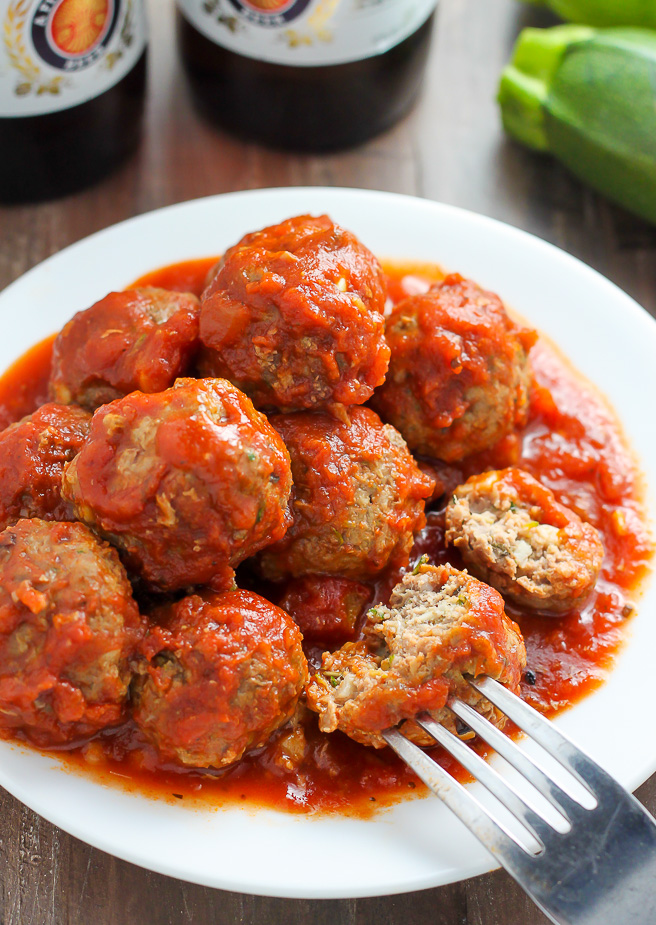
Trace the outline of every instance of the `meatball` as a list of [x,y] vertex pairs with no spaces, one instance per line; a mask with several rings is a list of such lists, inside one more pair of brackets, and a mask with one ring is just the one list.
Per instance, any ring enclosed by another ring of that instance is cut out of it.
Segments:
[[341,408],[338,416],[324,412],[309,412],[273,416],[270,421],[280,433],[290,452],[294,485],[291,506],[294,521],[283,539],[265,550],[259,561],[262,574],[271,580],[314,573],[334,574],[357,579],[375,576],[388,565],[399,566],[407,564],[414,533],[425,525],[424,499],[431,494],[432,480],[419,470],[400,435],[393,427],[383,424],[372,410],[359,407]]
[[301,630],[304,637],[327,642],[352,638],[355,634],[358,621],[364,610],[365,606],[372,598],[372,591],[369,586],[344,578],[333,576],[310,575],[290,582],[280,602],[280,607],[290,614]]
[[83,738],[122,721],[131,676],[130,661],[144,630],[128,579],[114,549],[97,539],[83,524],[46,522],[34,519],[22,520],[0,533],[0,730],[19,731],[40,746],[59,745]]
[[120,292],[112,292],[88,309],[78,313],[68,322],[55,340],[49,388],[52,399],[66,404],[77,403],[92,411],[103,404],[137,390],[149,393],[161,391],[171,386],[177,377],[186,374],[197,349],[200,306],[196,295],[146,287]]
[[553,493],[525,471],[514,467],[498,471],[489,471],[472,477],[455,491],[446,510],[446,541],[459,549],[463,559],[472,572],[496,588],[508,599],[519,606],[557,613],[565,612],[581,605],[593,589],[601,568],[604,552],[597,530],[555,499]]
[[519,628],[506,616],[502,597],[493,589],[449,565],[420,564],[394,588],[388,606],[377,605],[368,612],[364,641],[347,643],[334,653],[324,653],[321,671],[313,676],[307,688],[308,705],[319,714],[319,726],[324,733],[340,729],[356,741],[379,748],[386,744],[380,732],[403,722],[405,734],[422,746],[435,743],[412,719],[424,711],[453,731],[456,721],[446,705],[449,696],[458,696],[500,727],[506,718],[466,682],[465,676],[488,675],[517,693],[527,656]]
[[142,644],[134,690],[134,720],[162,757],[185,766],[218,768],[238,760],[246,750],[264,745],[273,732],[291,718],[307,678],[307,664],[301,648],[301,633],[288,615],[256,594],[240,590],[217,594],[194,595],[160,609],[154,615],[160,625],[152,626]]
[[212,583],[216,591],[233,585],[232,567],[283,535],[291,518],[286,507],[291,489],[290,459],[280,437],[244,394],[225,380],[180,379],[172,389],[149,395],[137,392],[99,408],[93,416],[89,440],[64,473],[63,496],[74,503],[78,518],[100,532],[123,552],[125,562],[154,590],[170,591],[191,585]]
[[536,338],[535,333],[518,327],[509,319],[500,298],[457,275],[450,275],[422,295],[413,296],[399,303],[388,318],[386,332],[391,358],[387,380],[374,397],[374,406],[381,416],[399,429],[412,450],[451,463],[490,447],[525,422],[528,409],[529,373],[527,355]]
[[203,348],[200,364],[203,374],[223,376],[245,391],[258,407],[290,411],[324,406],[331,403],[361,404],[370,398],[375,387],[384,381],[390,354],[385,340],[383,314],[386,292],[383,272],[375,257],[351,233],[334,224],[328,216],[314,217],[303,215],[245,236],[239,243],[227,251],[202,298],[200,329]]
[[72,507],[61,499],[61,483],[64,466],[80,451],[88,433],[91,415],[79,407],[54,404],[45,404],[32,414],[13,424],[0,433],[0,530],[22,518],[36,517],[46,520],[73,520]]

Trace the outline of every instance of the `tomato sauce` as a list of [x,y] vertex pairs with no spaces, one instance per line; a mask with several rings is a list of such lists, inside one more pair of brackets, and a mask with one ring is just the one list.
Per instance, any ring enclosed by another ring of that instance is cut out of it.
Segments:
[[53,343],[56,335],[52,335],[32,347],[9,368],[0,378],[0,431],[11,423],[29,414],[42,404],[48,401],[48,384]]
[[[623,640],[626,623],[634,613],[653,550],[641,498],[641,478],[623,437],[621,427],[602,397],[542,337],[530,353],[534,379],[528,424],[521,433],[505,439],[491,450],[453,466],[430,463],[446,494],[470,475],[489,467],[521,466],[540,479],[567,505],[600,530],[606,554],[597,588],[582,610],[557,618],[526,613],[508,606],[507,611],[521,626],[529,655],[522,685],[522,697],[549,717],[579,700],[604,681]],[[329,736],[319,733],[314,715],[307,710],[295,727],[281,729],[266,746],[248,755],[234,766],[218,771],[186,770],[163,764],[131,723],[101,734],[86,744],[57,753],[68,767],[135,791],[191,806],[262,805],[297,813],[338,812],[366,816],[382,806],[427,792],[422,784],[387,748],[379,751],[359,745],[337,731]],[[45,400],[52,338],[35,346],[0,378],[0,422],[2,426],[30,412]],[[138,284],[200,293],[215,257],[166,267],[139,279]],[[434,562],[449,561],[462,568],[457,552],[444,549],[444,500],[431,506],[425,529],[416,537],[411,566],[425,553]],[[423,290],[444,274],[433,265],[386,264],[390,303]],[[371,590],[376,600],[384,601],[400,576],[398,571],[386,574]],[[432,754],[461,780],[466,776],[460,767],[439,748]],[[250,585],[276,603],[281,592],[272,585]],[[312,667],[319,665],[322,647],[307,645],[306,652]],[[477,750],[485,755],[485,745],[474,742]],[[304,743],[301,762],[298,758],[299,741]]]
[[209,257],[182,262],[159,269],[146,274],[134,282],[134,287],[156,287],[179,292],[190,292],[199,297],[205,288],[207,276],[210,270],[217,262],[218,257]]

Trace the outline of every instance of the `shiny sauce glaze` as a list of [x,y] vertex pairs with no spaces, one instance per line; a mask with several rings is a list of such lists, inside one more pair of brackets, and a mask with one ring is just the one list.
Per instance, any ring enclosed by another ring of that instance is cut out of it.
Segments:
[[[457,552],[444,549],[444,503],[453,487],[482,469],[519,465],[535,475],[565,503],[600,530],[606,554],[600,580],[582,611],[555,618],[506,609],[519,622],[526,642],[528,662],[522,685],[522,697],[547,716],[570,706],[603,682],[622,641],[626,623],[636,610],[640,585],[649,565],[652,548],[641,499],[641,477],[621,434],[621,427],[602,399],[542,337],[530,354],[534,376],[528,425],[522,432],[455,467],[424,461],[441,482],[444,496],[429,508],[426,528],[416,537],[410,567],[425,553],[434,562],[449,561],[462,568]],[[220,771],[187,770],[162,763],[131,722],[102,734],[91,741],[56,753],[66,766],[128,789],[192,806],[262,805],[306,814],[332,812],[366,816],[383,806],[427,791],[417,778],[387,749],[379,751],[359,745],[338,732],[329,736],[319,733],[314,715],[305,709],[295,723],[279,731],[267,746],[251,753],[234,766]],[[0,425],[4,426],[33,410],[46,399],[52,337],[33,347],[0,378]],[[165,267],[139,279],[136,283],[200,294],[215,257]],[[435,265],[386,264],[389,298],[393,304],[409,294],[421,292],[444,275]],[[277,603],[283,590],[255,581],[243,566],[238,573],[239,585],[252,588]],[[401,573],[396,570],[371,586],[371,600],[385,601]],[[438,747],[432,754],[461,780],[467,778],[461,768]],[[306,652],[312,668],[319,666],[322,648],[307,641]],[[485,755],[485,745],[474,741],[474,747]]]

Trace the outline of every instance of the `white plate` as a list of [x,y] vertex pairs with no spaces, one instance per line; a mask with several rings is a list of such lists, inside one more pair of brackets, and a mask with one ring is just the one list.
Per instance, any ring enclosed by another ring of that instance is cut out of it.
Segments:
[[[0,344],[0,368],[4,368],[32,344],[60,327],[76,311],[152,269],[176,261],[219,253],[246,232],[295,214],[325,212],[356,233],[377,255],[435,262],[469,276],[494,291],[544,333],[550,335],[589,379],[601,386],[620,415],[650,485],[656,487],[656,438],[652,405],[656,394],[656,324],[637,304],[601,276],[568,255],[535,238],[498,222],[437,203],[377,192],[308,188],[259,191],[224,195],[170,207],[109,228],[59,253],[25,275],[0,295],[3,334]],[[61,769],[53,759],[6,743],[0,743],[0,783],[32,809],[70,833],[103,850],[152,870],[209,886],[275,896],[318,898],[369,896],[436,886],[491,870],[492,860],[436,798],[409,801],[367,822],[344,818],[312,818],[237,808],[215,811],[193,810],[109,788]],[[607,684],[556,721],[626,786],[634,789],[656,770],[652,689],[644,653],[656,651],[656,592],[646,590],[637,617],[630,623],[630,637]]]

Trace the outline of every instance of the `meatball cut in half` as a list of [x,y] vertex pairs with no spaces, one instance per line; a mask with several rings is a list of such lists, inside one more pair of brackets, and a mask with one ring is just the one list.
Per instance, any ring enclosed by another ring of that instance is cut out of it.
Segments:
[[93,416],[89,440],[64,473],[63,495],[74,503],[78,517],[106,537],[124,553],[124,561],[154,590],[175,590],[194,584],[212,584],[216,591],[232,586],[232,567],[283,535],[290,520],[287,505],[291,488],[290,459],[280,437],[242,392],[223,379],[180,379],[172,389],[150,395],[137,392],[100,408]]
[[0,533],[0,730],[19,731],[40,746],[59,745],[86,737],[123,720],[128,687],[131,677],[130,660],[143,633],[142,620],[132,596],[131,586],[115,550],[95,537],[83,524],[34,520],[22,520]]
[[70,520],[74,518],[71,505],[63,501],[61,495],[61,483],[64,466],[79,452],[88,434],[91,416],[79,407],[54,404],[45,404],[32,414],[13,424],[0,433],[0,530],[22,518],[36,517],[47,520]]
[[450,463],[491,446],[527,421],[529,376],[527,353],[537,337],[534,332],[520,328],[510,320],[499,298],[458,275],[450,275],[422,295],[413,296],[399,303],[388,318],[386,332],[392,355],[387,380],[374,396],[374,404],[381,416],[399,429],[412,450]]
[[92,411],[103,404],[137,390],[148,393],[161,391],[172,385],[177,377],[186,374],[197,349],[200,306],[196,295],[146,287],[111,293],[88,309],[78,313],[68,322],[55,340],[50,381],[50,394],[57,401],[64,403],[77,403]]
[[302,649],[300,631],[286,613],[259,596],[242,590],[217,594],[194,595],[154,612],[158,625],[152,626],[143,643],[133,690],[135,720],[162,757],[185,766],[218,768],[239,760],[246,750],[264,745],[274,731],[291,717],[307,679],[307,665]]
[[375,576],[388,565],[399,566],[407,564],[414,533],[425,525],[424,500],[432,492],[432,480],[421,472],[409,452],[402,437],[393,427],[383,424],[372,410],[359,407],[338,407],[334,413],[312,412],[273,416],[270,421],[280,433],[290,452],[294,485],[291,507],[294,521],[282,541],[265,550],[260,559],[261,572],[270,579],[317,573],[332,574],[355,579]]
[[358,742],[380,748],[386,744],[380,732],[403,722],[403,732],[421,746],[435,743],[412,719],[425,710],[437,721],[454,730],[454,717],[445,705],[452,694],[471,705],[500,727],[506,718],[466,682],[466,676],[489,675],[517,693],[527,656],[518,626],[506,616],[502,597],[493,589],[449,565],[420,564],[394,588],[388,606],[377,605],[369,610],[363,642],[347,643],[334,653],[324,652],[321,671],[312,677],[307,689],[308,705],[319,714],[319,726],[324,733],[339,729]]
[[390,357],[384,334],[385,280],[379,262],[351,233],[334,224],[328,216],[314,217],[303,215],[246,236],[226,252],[201,302],[202,373],[226,377],[246,392],[258,407],[288,411],[319,407],[334,402],[359,405],[371,397],[374,388],[383,382]]
[[489,471],[472,477],[455,491],[446,510],[446,541],[456,547],[472,572],[499,590],[507,599],[520,606],[557,613],[569,611],[582,604],[593,589],[601,568],[604,552],[597,530],[571,510],[556,501],[553,493],[525,471],[514,467],[498,471]]

